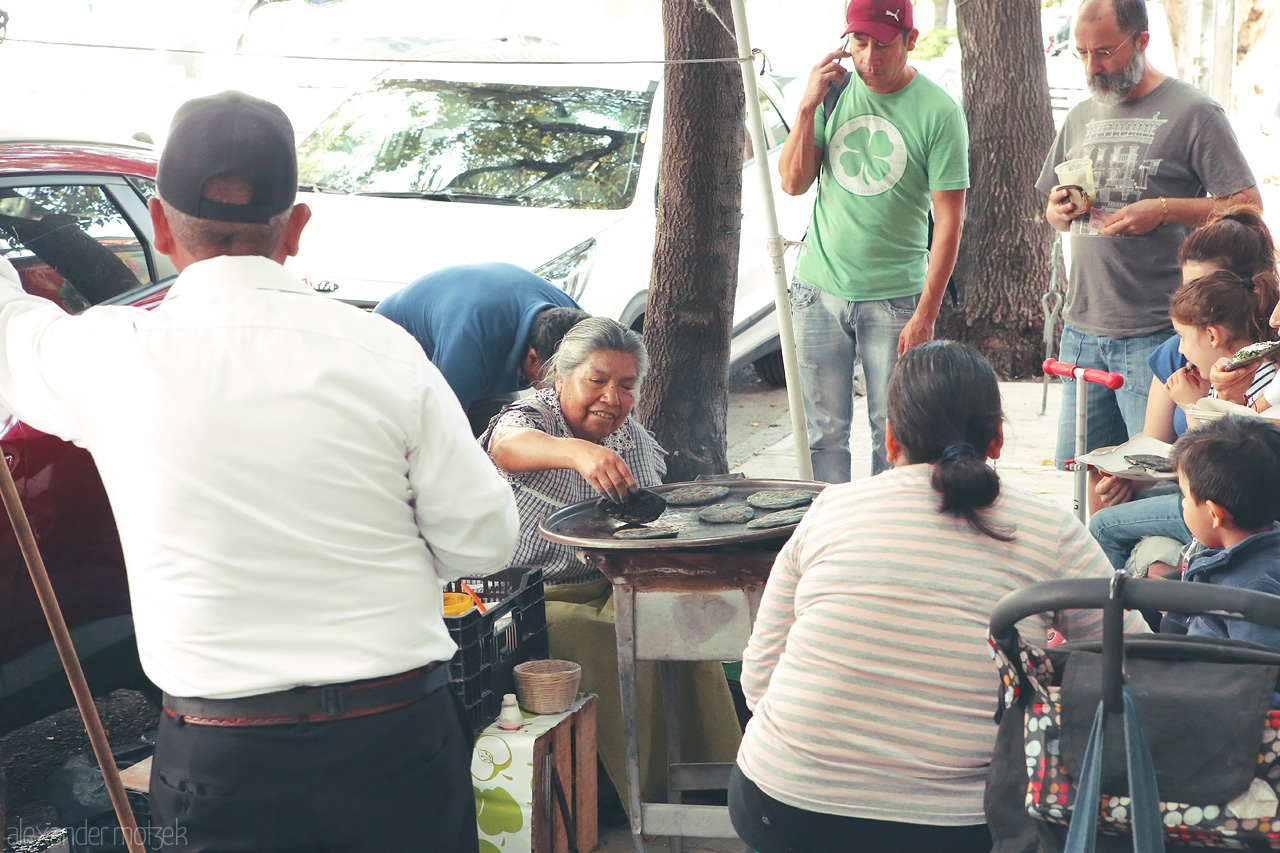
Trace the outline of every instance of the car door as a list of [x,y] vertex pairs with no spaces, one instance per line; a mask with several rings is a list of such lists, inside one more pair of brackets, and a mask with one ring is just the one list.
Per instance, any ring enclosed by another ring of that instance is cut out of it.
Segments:
[[[155,188],[148,179],[115,175],[13,175],[0,178],[0,253],[16,267],[24,288],[75,314],[99,303],[143,303],[158,300],[175,271],[168,259],[154,252],[146,201]],[[129,604],[119,540],[105,491],[88,452],[23,424],[10,421],[0,437],[7,463],[15,474],[26,510],[68,624],[73,627],[104,617],[128,613]],[[0,662],[8,661],[48,639],[48,631],[8,524],[0,527],[0,652]]]

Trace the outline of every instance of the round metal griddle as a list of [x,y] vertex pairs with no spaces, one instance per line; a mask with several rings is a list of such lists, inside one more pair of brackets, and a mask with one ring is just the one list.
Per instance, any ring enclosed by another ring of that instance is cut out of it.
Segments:
[[[796,524],[763,530],[749,529],[746,522],[733,524],[709,524],[698,519],[698,512],[710,506],[745,505],[748,495],[767,489],[801,489],[819,493],[828,484],[811,481],[780,479],[744,479],[724,478],[654,486],[651,490],[662,495],[681,487],[694,485],[721,486],[729,489],[729,494],[718,501],[698,506],[684,507],[669,506],[663,514],[648,526],[678,528],[677,538],[638,540],[615,539],[612,532],[626,525],[603,514],[592,500],[565,507],[546,518],[539,526],[540,535],[551,541],[582,548],[655,551],[703,548],[790,537]],[[759,518],[771,511],[757,509],[755,517]]]

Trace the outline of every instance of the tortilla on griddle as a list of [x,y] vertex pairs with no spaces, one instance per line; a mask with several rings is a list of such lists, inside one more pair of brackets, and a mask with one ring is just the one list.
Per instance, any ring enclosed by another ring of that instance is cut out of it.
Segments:
[[667,501],[661,496],[647,489],[638,489],[621,502],[605,497],[598,499],[596,505],[600,511],[611,518],[631,524],[644,524],[656,520],[666,509]]
[[773,512],[755,519],[747,523],[747,529],[770,529],[797,524],[808,510],[807,506]]
[[755,512],[750,506],[739,504],[707,507],[698,512],[698,516],[701,521],[711,524],[730,524],[747,522],[754,518]]
[[671,527],[657,527],[639,526],[621,528],[613,532],[613,537],[618,539],[631,540],[665,539],[676,538],[679,532],[677,528]]
[[728,495],[730,491],[727,487],[715,485],[706,485],[699,484],[680,487],[668,492],[664,496],[669,506],[700,506],[713,503],[722,499]]
[[815,495],[813,491],[796,489],[771,489],[754,493],[747,498],[747,503],[753,507],[764,510],[783,510],[804,505],[811,503]]

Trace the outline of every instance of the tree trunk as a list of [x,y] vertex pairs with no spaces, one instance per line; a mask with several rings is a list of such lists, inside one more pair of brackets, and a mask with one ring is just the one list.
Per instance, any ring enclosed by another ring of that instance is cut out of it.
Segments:
[[1238,25],[1236,62],[1239,63],[1263,36],[1275,10],[1274,0],[1238,0],[1236,21]]
[[[665,77],[662,160],[660,170],[653,269],[643,332],[652,369],[642,388],[639,417],[668,452],[668,482],[691,480],[699,474],[727,473],[726,423],[729,348],[740,244],[744,97],[740,70],[735,63],[668,65]],[[730,0],[662,0],[667,59],[735,57]]]
[[1039,0],[1004,0],[1000,14],[993,16],[984,4],[962,4],[957,9],[957,29],[962,52],[964,103],[969,128],[971,188],[968,193],[966,223],[955,274],[963,301],[955,311],[945,311],[939,325],[939,336],[966,341],[983,351],[1001,376],[1011,378],[1038,375],[1044,352],[1041,298],[1049,278],[1053,233],[1043,216],[1046,199],[1034,187],[1054,134],[1040,28]]
[[1186,79],[1186,65],[1187,59],[1184,55],[1184,46],[1182,42],[1182,0],[1164,0],[1163,5],[1165,12],[1167,27],[1175,59],[1176,67],[1172,73],[1182,79]]
[[[1262,36],[1273,15],[1275,7],[1274,0],[1236,0],[1236,19],[1237,28],[1236,51],[1236,63],[1241,62]],[[1193,57],[1187,53],[1191,48],[1182,44],[1182,26],[1184,11],[1184,0],[1164,0],[1163,4],[1170,36],[1177,65],[1177,75],[1184,79],[1190,76],[1187,70]],[[1194,9],[1199,4],[1194,4],[1186,3]]]
[[952,0],[933,0],[934,12],[934,18],[933,29],[946,29],[948,22],[949,7]]

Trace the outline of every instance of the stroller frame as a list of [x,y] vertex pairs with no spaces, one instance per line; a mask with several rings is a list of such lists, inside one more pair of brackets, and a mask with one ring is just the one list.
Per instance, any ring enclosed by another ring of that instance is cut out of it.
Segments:
[[[1142,710],[1155,755],[1163,756],[1164,778],[1170,778],[1170,769],[1204,765],[1183,762],[1184,754],[1200,748],[1196,742],[1168,726],[1169,720],[1213,727],[1219,724],[1211,710],[1218,705],[1235,721],[1246,720],[1242,729],[1223,726],[1235,746],[1226,772],[1236,772],[1247,765],[1250,780],[1263,736],[1261,724],[1254,729],[1250,712],[1270,705],[1280,667],[1280,650],[1241,641],[1171,635],[1124,635],[1123,622],[1125,609],[1172,610],[1187,614],[1208,614],[1280,628],[1280,597],[1236,588],[1152,579],[1134,579],[1119,571],[1111,580],[1059,580],[1030,585],[1007,595],[994,609],[989,624],[992,642],[1013,662],[1023,683],[1020,700],[1003,705],[996,718],[1001,727],[988,779],[987,813],[997,853],[1062,850],[1061,826],[1034,819],[1026,812],[1029,779],[1023,728],[1024,715],[1031,705],[1028,673],[1018,664],[1015,624],[1029,615],[1063,609],[1103,609],[1103,639],[1070,642],[1049,651],[1069,678],[1072,655],[1085,654],[1076,660],[1077,672],[1098,671],[1097,653],[1101,652],[1099,689],[1108,730],[1119,731],[1130,660],[1139,673],[1139,681],[1128,686],[1136,693],[1162,697]],[[1197,697],[1196,683],[1171,678],[1157,683],[1140,677],[1152,667],[1185,667],[1188,672],[1246,670],[1255,688],[1249,700],[1231,693],[1205,690]],[[1099,851],[1132,850],[1132,839],[1119,834],[1098,836]],[[1168,851],[1203,850],[1208,845],[1203,838],[1188,840],[1165,840]],[[1062,699],[1063,750],[1066,746],[1068,697],[1064,680]],[[1280,849],[1280,835],[1265,846],[1246,844],[1245,849]],[[1092,835],[1097,826],[1097,803],[1088,807],[1096,813],[1088,825]],[[1081,710],[1091,713],[1099,704],[1096,691],[1090,707]],[[1186,708],[1177,704],[1186,695]],[[1081,770],[1075,760],[1071,770]]]

